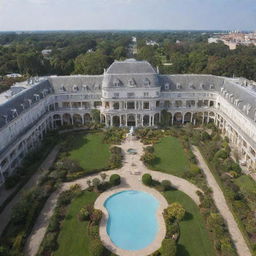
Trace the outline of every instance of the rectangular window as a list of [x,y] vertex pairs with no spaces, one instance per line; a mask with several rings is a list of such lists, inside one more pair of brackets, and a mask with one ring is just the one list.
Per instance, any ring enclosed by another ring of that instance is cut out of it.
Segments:
[[149,93],[148,92],[144,92],[144,97],[149,97]]
[[148,110],[149,110],[149,102],[144,102],[143,105],[143,109]]
[[127,93],[127,97],[130,98],[132,98],[136,95],[133,93]]

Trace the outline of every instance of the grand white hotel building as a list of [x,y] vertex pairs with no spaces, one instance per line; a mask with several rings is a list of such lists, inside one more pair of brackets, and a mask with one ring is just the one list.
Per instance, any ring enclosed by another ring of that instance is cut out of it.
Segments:
[[3,184],[6,178],[13,173],[27,153],[39,145],[47,131],[66,125],[82,125],[91,121],[91,109],[100,109],[101,117],[101,122],[108,126],[149,126],[153,127],[157,125],[161,117],[162,109],[169,113],[169,125],[182,124],[189,122],[196,124],[213,121],[239,150],[240,156],[250,170],[256,170],[256,87],[254,83],[244,79],[220,77],[211,75],[162,75],[147,62],[130,59],[122,62],[116,61],[101,75],[95,76],[82,75],[70,76],[54,76],[37,79],[31,79],[27,82],[15,85],[8,91],[0,95],[0,184]]

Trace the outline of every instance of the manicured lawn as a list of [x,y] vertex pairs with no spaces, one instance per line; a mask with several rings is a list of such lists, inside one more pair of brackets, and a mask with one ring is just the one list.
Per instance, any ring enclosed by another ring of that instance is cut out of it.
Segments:
[[182,192],[177,190],[172,190],[174,191],[170,191],[163,193],[169,203],[178,202],[183,205],[186,210],[186,214],[184,220],[180,222],[180,237],[178,243],[177,250],[177,256],[214,256],[215,254],[213,246],[211,242],[207,231],[204,225],[204,221],[199,211],[199,209],[192,199]]
[[78,256],[82,256],[89,255],[89,246],[90,238],[88,237],[87,230],[88,222],[80,222],[77,217],[77,214],[81,208],[85,205],[89,204],[94,203],[97,197],[97,193],[85,191],[82,195],[75,199],[74,200],[69,207],[67,213],[66,218],[63,222],[60,233],[58,239],[59,248],[54,254],[54,256],[72,256],[70,255]]
[[249,194],[252,193],[256,193],[256,183],[252,178],[247,175],[243,175],[239,177],[240,178],[235,179],[235,184],[239,186],[242,191]]
[[173,137],[163,137],[165,138],[161,138],[159,142],[154,145],[154,150],[155,150],[154,154],[157,156],[157,160],[153,163],[151,167],[152,169],[172,174],[177,176],[181,176],[188,167],[189,164],[182,146],[180,142],[177,138]]
[[72,140],[70,140],[72,150],[70,152],[70,158],[74,160],[77,160],[80,164],[85,170],[90,170],[106,168],[108,165],[108,161],[110,157],[109,145],[104,143],[103,142],[103,134],[101,133],[93,133],[91,134],[77,134],[74,136],[72,136]]

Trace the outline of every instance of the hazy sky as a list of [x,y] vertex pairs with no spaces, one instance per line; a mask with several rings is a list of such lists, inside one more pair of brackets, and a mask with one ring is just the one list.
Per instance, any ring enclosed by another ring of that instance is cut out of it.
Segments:
[[0,0],[0,30],[56,30],[60,29],[67,30],[78,29],[76,30],[97,29],[195,29],[252,30],[256,30],[256,0]]

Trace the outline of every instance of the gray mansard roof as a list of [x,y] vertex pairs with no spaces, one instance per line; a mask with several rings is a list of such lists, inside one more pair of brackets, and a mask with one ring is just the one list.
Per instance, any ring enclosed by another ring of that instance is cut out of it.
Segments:
[[244,114],[254,120],[256,111],[256,95],[255,84],[248,84],[248,80],[234,79],[209,75],[195,75],[191,74],[183,75],[159,75],[149,63],[144,61],[127,60],[123,62],[115,61],[103,75],[93,76],[84,75],[68,76],[53,76],[36,84],[32,85],[18,93],[7,101],[1,104],[0,101],[0,128],[12,120],[18,115],[30,107],[30,105],[39,102],[47,93],[77,93],[101,95],[102,89],[109,88],[121,87],[147,88],[161,87],[161,92],[181,91],[200,91],[217,92],[227,99],[232,105]]
[[149,62],[145,61],[137,61],[134,59],[128,59],[124,61],[116,61],[107,69],[106,74],[112,74],[110,75],[117,74],[156,74],[156,72],[155,70]]
[[6,123],[6,121],[9,122],[14,119],[20,114],[24,111],[25,111],[32,105],[37,103],[48,94],[52,92],[52,88],[48,80],[44,80],[33,86],[20,92],[16,95],[14,96],[3,104],[0,105],[0,128],[4,126]]
[[53,88],[55,92],[82,92],[80,91],[88,92],[101,93],[103,75],[97,76],[79,75],[75,75],[77,76],[53,76],[49,78],[49,81]]

